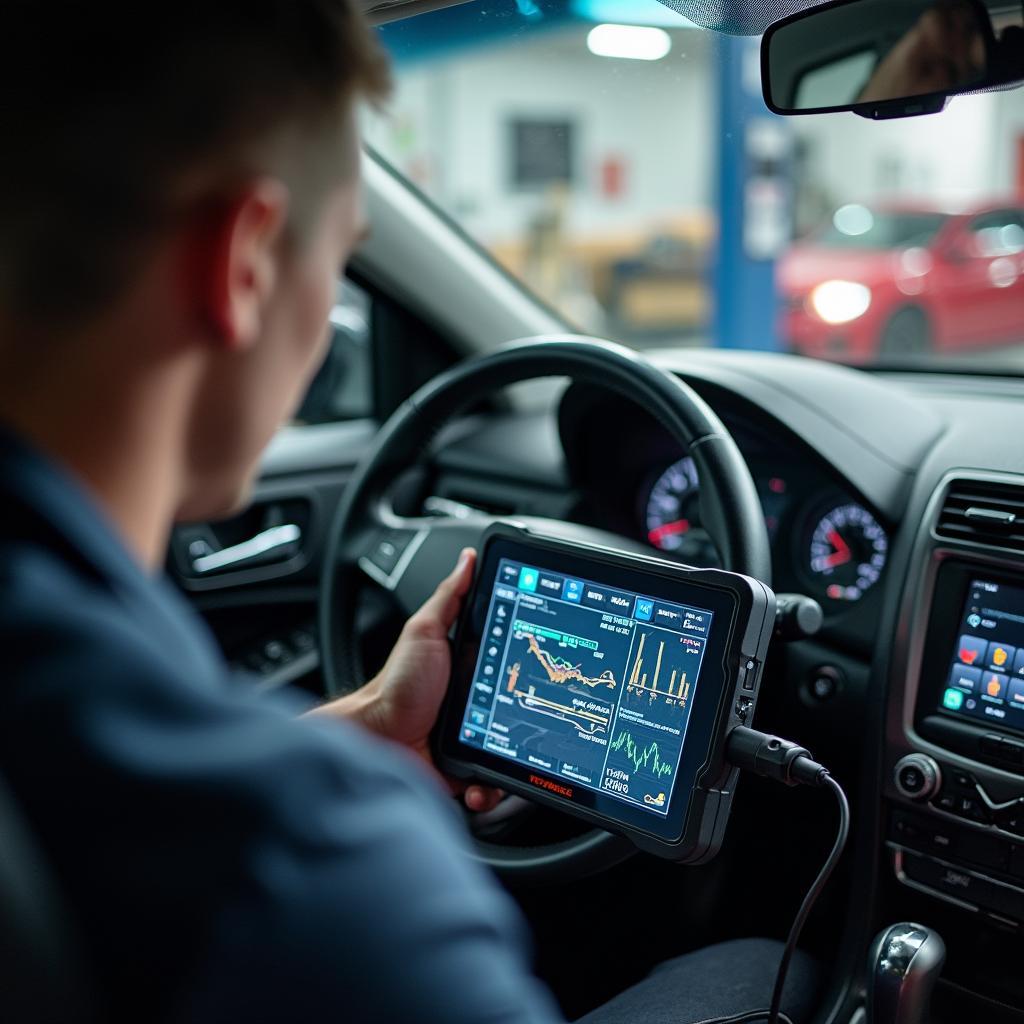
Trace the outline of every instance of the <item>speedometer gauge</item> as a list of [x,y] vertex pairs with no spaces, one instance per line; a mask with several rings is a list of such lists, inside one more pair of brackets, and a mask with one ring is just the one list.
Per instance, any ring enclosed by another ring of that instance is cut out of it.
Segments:
[[886,563],[888,551],[888,538],[885,531],[865,508],[855,503],[847,503],[831,509],[818,522],[811,535],[808,558],[808,566],[812,579],[821,583],[826,597],[836,601],[856,602],[878,581]]

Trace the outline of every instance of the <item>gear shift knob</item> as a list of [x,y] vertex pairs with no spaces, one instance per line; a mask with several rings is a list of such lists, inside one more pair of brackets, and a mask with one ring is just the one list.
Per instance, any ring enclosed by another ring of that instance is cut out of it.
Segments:
[[924,926],[912,923],[900,923],[883,930],[873,943],[869,963],[867,1024],[927,1024],[931,996],[945,960],[945,945],[939,934]]

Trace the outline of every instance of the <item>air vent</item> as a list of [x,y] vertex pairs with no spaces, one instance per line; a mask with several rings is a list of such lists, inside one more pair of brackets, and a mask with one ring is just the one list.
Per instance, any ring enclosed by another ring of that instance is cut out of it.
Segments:
[[940,537],[1024,553],[1024,487],[1010,484],[962,479],[951,482],[942,506],[935,532]]

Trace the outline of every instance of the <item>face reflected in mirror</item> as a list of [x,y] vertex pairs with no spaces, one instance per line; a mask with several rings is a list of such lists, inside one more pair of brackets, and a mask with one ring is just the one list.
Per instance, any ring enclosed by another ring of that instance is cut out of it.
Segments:
[[849,0],[806,11],[771,28],[765,37],[765,93],[771,107],[785,114],[896,103],[920,97],[949,95],[1024,79],[1024,14],[1020,3],[1003,0]]
[[988,44],[991,28],[984,10],[980,10],[972,0],[939,0],[920,15],[916,22],[879,62],[854,101],[859,102],[883,102],[898,98],[962,90],[982,81],[987,69]]

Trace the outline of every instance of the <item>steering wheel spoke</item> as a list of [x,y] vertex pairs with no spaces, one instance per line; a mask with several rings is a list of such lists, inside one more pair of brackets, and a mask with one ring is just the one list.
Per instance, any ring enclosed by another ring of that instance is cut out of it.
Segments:
[[431,595],[439,582],[452,571],[463,547],[478,548],[483,534],[494,518],[482,515],[470,518],[431,518],[411,519],[381,526],[373,533],[357,563],[364,574],[391,593],[398,606],[407,616],[418,609]]
[[382,524],[364,532],[354,550],[356,564],[369,579],[384,589],[392,592],[396,590],[406,570],[429,533],[427,525],[416,524],[406,526],[392,526]]

